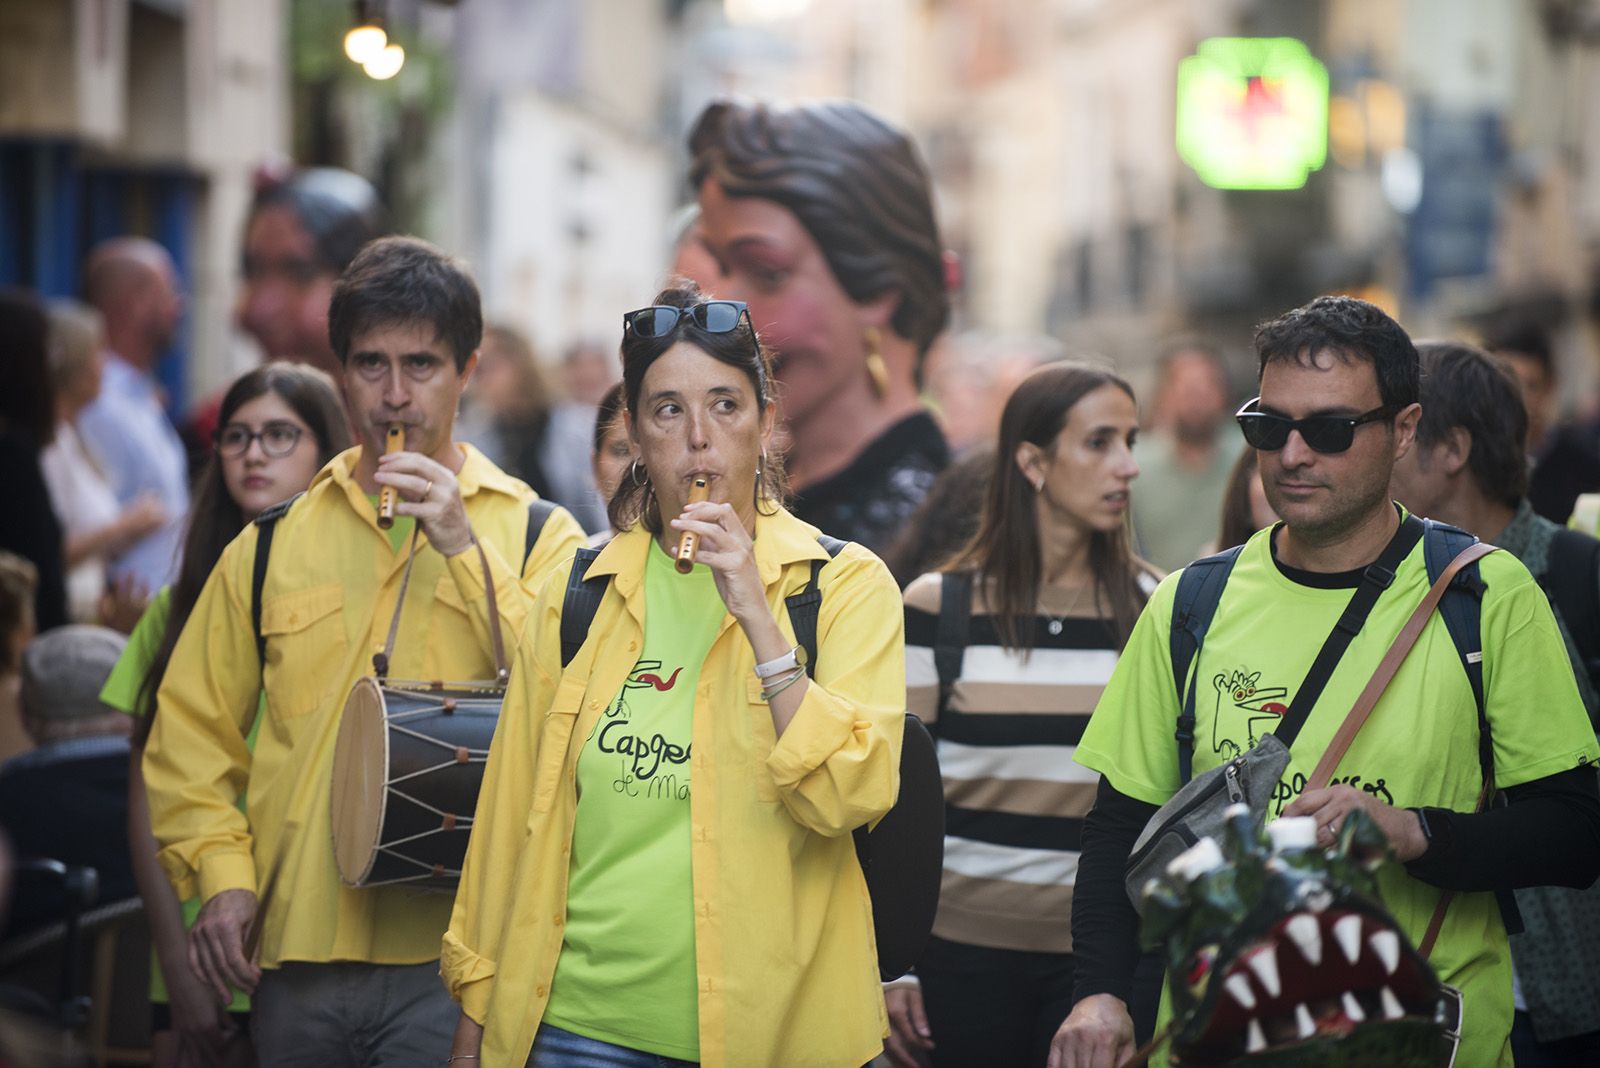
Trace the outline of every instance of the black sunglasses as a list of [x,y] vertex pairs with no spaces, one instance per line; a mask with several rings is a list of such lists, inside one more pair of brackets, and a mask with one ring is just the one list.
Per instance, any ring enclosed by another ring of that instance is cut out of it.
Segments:
[[1385,405],[1354,417],[1334,416],[1313,416],[1297,420],[1256,410],[1260,397],[1248,401],[1235,415],[1247,444],[1258,451],[1278,451],[1286,445],[1291,431],[1298,431],[1307,446],[1318,453],[1337,454],[1348,450],[1352,445],[1356,429],[1365,424],[1381,421],[1392,417],[1398,409],[1393,405]]
[[728,333],[736,331],[742,318],[748,318],[748,307],[743,301],[721,300],[709,300],[685,308],[657,305],[628,312],[623,316],[625,330],[643,338],[659,338],[669,336],[685,315],[703,331],[710,333]]

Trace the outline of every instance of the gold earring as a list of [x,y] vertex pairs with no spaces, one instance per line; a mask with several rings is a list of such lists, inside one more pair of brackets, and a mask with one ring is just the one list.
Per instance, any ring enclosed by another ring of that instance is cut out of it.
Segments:
[[881,334],[877,327],[868,327],[864,334],[867,348],[866,367],[875,395],[881,400],[887,396],[889,389],[889,378],[888,371],[880,350],[881,344]]

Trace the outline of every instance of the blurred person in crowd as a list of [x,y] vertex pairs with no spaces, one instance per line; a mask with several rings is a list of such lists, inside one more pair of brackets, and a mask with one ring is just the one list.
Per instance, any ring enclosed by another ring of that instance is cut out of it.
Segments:
[[[338,377],[341,369],[328,339],[328,306],[335,281],[366,243],[393,231],[389,215],[375,188],[366,179],[343,169],[324,167],[279,174],[263,168],[245,224],[241,252],[241,284],[235,307],[235,321],[259,346],[264,360],[308,363]],[[221,392],[196,405],[185,430],[190,444],[191,466],[196,475],[211,451],[218,424]]]
[[1232,407],[1226,371],[1217,349],[1195,338],[1176,338],[1165,344],[1160,360],[1150,432],[1142,439],[1139,454],[1142,476],[1135,491],[1133,517],[1138,543],[1145,557],[1166,571],[1184,566],[1218,537],[1214,522],[1239,448],[1236,438],[1225,432]]
[[883,557],[902,588],[920,575],[940,570],[968,544],[978,528],[994,467],[994,448],[992,444],[975,447],[940,473],[927,495],[905,524],[900,534]]
[[145,238],[123,237],[103,242],[91,251],[85,270],[86,295],[103,319],[107,351],[100,394],[78,417],[78,430],[104,466],[117,500],[125,508],[154,495],[166,518],[164,523],[108,562],[112,579],[127,577],[137,585],[136,595],[145,597],[173,579],[189,500],[187,457],[153,372],[174,337],[185,305],[171,258],[161,246]]
[[[1186,704],[1173,680],[1173,630],[1189,622],[1174,606],[1182,574],[1169,575],[1152,595],[1079,742],[1075,760],[1101,774],[1094,806],[1085,824],[1073,918],[1077,1003],[1057,1034],[1054,1064],[1113,1068],[1133,1053],[1135,1037],[1126,1002],[1139,949],[1139,919],[1124,883],[1132,845],[1154,815],[1189,779],[1220,767],[1270,729],[1289,744],[1289,764],[1267,798],[1266,818],[1310,816],[1318,848],[1329,848],[1358,808],[1384,834],[1392,859],[1375,872],[1385,907],[1414,946],[1438,923],[1429,963],[1463,997],[1458,1065],[1511,1066],[1512,988],[1509,944],[1496,894],[1536,885],[1588,886],[1600,873],[1600,753],[1545,597],[1522,564],[1507,552],[1490,552],[1465,573],[1480,582],[1479,658],[1469,658],[1437,610],[1429,616],[1408,663],[1391,680],[1323,788],[1306,786],[1329,743],[1430,588],[1425,525],[1390,496],[1391,474],[1412,448],[1419,418],[1419,355],[1401,326],[1370,302],[1326,295],[1259,326],[1255,335],[1260,395],[1238,412],[1237,423],[1256,455],[1269,501],[1284,522],[1251,536],[1224,577],[1215,611],[1188,672],[1206,683],[1206,698]],[[1370,605],[1354,642],[1340,642],[1357,596]],[[1352,1012],[1318,1016],[1324,1035],[1377,1006],[1370,1000]],[[1247,672],[1256,697],[1236,703],[1220,691]],[[1268,686],[1289,709],[1264,723],[1260,697]],[[1485,775],[1503,792],[1506,804],[1483,809]],[[1311,666],[1323,647],[1339,657],[1326,675]],[[1262,1017],[1275,1048],[1294,1040]],[[1489,732],[1493,763],[1486,767],[1480,721]],[[1481,712],[1469,669],[1481,664]],[[1442,912],[1440,890],[1454,892]]]
[[[898,1068],[916,1068],[916,1050],[926,1051],[936,1068],[987,1064],[1044,1068],[1054,1033],[1072,1005],[1074,966],[1069,922],[1082,824],[1094,798],[1093,779],[1073,763],[1074,746],[1158,576],[1133,553],[1128,522],[1129,491],[1140,470],[1132,452],[1140,423],[1133,390],[1115,373],[1086,365],[1058,363],[1034,371],[1016,387],[1003,411],[978,531],[953,562],[912,582],[905,591],[907,703],[938,740],[947,808],[944,879],[932,937],[912,976],[889,985],[890,1058]],[[960,673],[945,678],[936,666],[935,648],[959,633]],[[1143,1031],[1153,1023],[1160,973],[1154,969],[1140,986]]]
[[64,536],[41,468],[41,455],[54,439],[56,404],[48,364],[48,320],[39,300],[23,290],[0,287],[0,501],[0,550],[11,551],[32,563],[36,570],[34,621],[41,631],[67,622]]
[[1229,475],[1227,487],[1222,501],[1219,537],[1215,545],[1202,551],[1207,554],[1245,543],[1253,533],[1277,522],[1278,518],[1266,496],[1254,451],[1246,449],[1240,455]]
[[[178,638],[223,550],[262,510],[303,492],[321,467],[351,444],[347,420],[334,381],[311,366],[266,364],[238,378],[224,395],[217,448],[197,484],[177,580],[156,593],[99,696],[108,706],[139,718],[132,747],[127,834],[139,889],[151,930],[154,955],[150,988],[156,1064],[247,1063],[251,1057],[245,1033],[249,996],[237,992],[225,1011],[188,964],[186,933],[201,905],[196,897],[181,903],[158,865],[141,765],[160,685]],[[243,741],[252,752],[261,723],[259,710]]]
[[[782,508],[782,458],[771,448],[776,419],[768,361],[742,309],[685,287],[662,291],[651,306],[626,314],[622,347],[628,430],[640,456],[609,507],[618,535],[585,565],[585,584],[604,579],[578,651],[562,665],[571,562],[547,581],[520,649],[495,737],[442,959],[443,976],[462,1011],[450,1057],[504,1066],[860,1066],[881,1050],[884,1019],[870,910],[851,831],[885,814],[895,801],[904,713],[903,649],[899,592],[881,562],[859,545],[842,545],[831,558],[813,528]],[[813,679],[803,665],[797,636],[781,627],[788,597],[820,589]],[[685,530],[699,536],[698,564],[679,574],[673,560]],[[709,482],[710,500],[688,503],[696,478]]]
[[930,351],[925,368],[926,393],[952,451],[959,456],[981,446],[992,446],[1000,425],[1001,412],[1018,383],[1036,367],[1061,358],[1064,354],[1060,344],[1046,337],[1014,338],[963,334],[941,338]]
[[[620,381],[606,393],[598,407],[593,431],[592,472],[599,500],[607,507],[629,473],[636,455],[623,418],[623,385]],[[605,529],[592,535],[588,543],[590,547],[601,547],[615,535],[608,519]]]
[[[1544,588],[1559,624],[1579,689],[1593,726],[1600,720],[1600,540],[1565,529],[1536,514],[1524,495],[1527,476],[1525,449],[1531,420],[1523,413],[1518,382],[1488,354],[1464,343],[1420,342],[1422,415],[1414,449],[1396,465],[1392,481],[1393,496],[1411,510],[1462,528],[1514,554]],[[1511,939],[1516,998],[1512,1043],[1518,1068],[1576,1068],[1600,1064],[1600,883],[1583,890],[1549,887],[1518,889],[1515,895],[1526,929]]]
[[[616,350],[593,340],[583,340],[569,346],[561,360],[561,398],[585,411],[592,420],[593,410],[618,378],[620,369]],[[590,423],[585,419],[584,427]]]
[[[125,832],[128,782],[129,720],[100,701],[99,692],[126,643],[124,636],[107,628],[89,625],[65,625],[35,637],[22,651],[20,700],[24,722],[36,747],[0,765],[0,822],[19,857],[51,859],[97,869],[101,904],[132,897],[135,891]],[[7,937],[60,918],[59,888],[33,887],[33,880],[20,884],[8,916]]]
[[1528,426],[1527,454],[1531,470],[1526,496],[1534,511],[1552,522],[1566,524],[1580,495],[1600,490],[1600,420],[1585,418],[1562,424],[1560,381],[1548,332],[1538,322],[1514,318],[1491,326],[1485,333],[1484,348],[1505,361],[1521,385]]
[[[253,992],[251,1034],[260,1062],[271,1066],[412,1063],[448,1046],[455,1010],[438,979],[439,946],[450,913],[448,896],[419,894],[406,885],[352,887],[341,883],[330,844],[333,737],[352,685],[370,671],[372,647],[393,626],[389,677],[462,680],[495,678],[494,633],[513,645],[521,636],[537,581],[583,542],[579,525],[560,507],[543,517],[531,549],[525,544],[537,495],[452,436],[455,412],[476,364],[483,323],[477,285],[459,262],[414,238],[388,237],[367,244],[335,285],[328,313],[330,339],[343,367],[342,387],[359,446],[336,455],[292,504],[266,512],[223,549],[174,645],[161,680],[142,767],[159,862],[181,896],[203,899],[189,935],[190,965],[224,1005],[236,989]],[[263,518],[273,529],[258,596],[253,592]],[[385,487],[399,495],[392,526],[378,527],[378,502]],[[405,448],[385,454],[387,429],[401,426]],[[246,937],[259,924],[259,957],[246,956]],[[399,610],[403,574],[409,577],[405,612]],[[245,740],[259,718],[254,751]],[[489,586],[498,609],[491,628]],[[248,812],[236,807],[248,790]]]
[[588,461],[589,443],[594,419],[592,405],[563,402],[555,396],[531,343],[523,333],[504,324],[487,324],[479,351],[479,362],[465,400],[460,439],[478,446],[493,463],[525,482],[541,496],[567,508],[587,530],[605,529],[604,514],[598,503]]
[[99,396],[105,359],[99,316],[92,309],[73,301],[56,301],[49,306],[50,337],[48,362],[55,395],[56,419],[53,441],[41,456],[41,464],[55,510],[64,529],[69,617],[78,623],[105,622],[120,630],[114,620],[123,614],[110,605],[101,605],[107,591],[107,562],[164,525],[167,519],[158,496],[148,491],[125,507],[118,502],[99,459],[77,431],[76,418]]
[[948,321],[947,271],[926,170],[910,137],[857,103],[837,101],[790,106],[725,101],[711,104],[701,113],[690,135],[691,180],[697,192],[705,245],[718,264],[715,295],[747,302],[753,326],[772,347],[780,408],[788,430],[787,453],[796,516],[831,533],[881,552],[891,543],[949,461],[949,450],[937,423],[919,401],[918,386],[923,360]]
[[0,762],[31,749],[33,744],[22,723],[19,696],[21,651],[36,634],[35,605],[38,571],[31,562],[11,552],[0,550]]
[[309,363],[337,376],[341,370],[328,336],[328,307],[335,281],[367,242],[391,232],[389,216],[374,187],[365,178],[338,168],[313,168],[291,174],[283,180],[263,180],[252,203],[245,226],[241,258],[243,279],[236,312],[239,325],[260,344],[265,359]]
[[712,294],[712,287],[720,280],[720,271],[714,258],[706,247],[700,209],[697,203],[690,203],[680,210],[674,218],[670,229],[672,240],[672,257],[667,279],[680,279],[692,282],[705,293]]

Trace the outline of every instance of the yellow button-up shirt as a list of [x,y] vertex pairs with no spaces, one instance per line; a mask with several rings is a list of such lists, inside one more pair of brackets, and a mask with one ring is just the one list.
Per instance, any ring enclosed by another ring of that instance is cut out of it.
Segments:
[[[355,679],[371,673],[371,655],[385,640],[410,545],[395,551],[353,473],[360,448],[335,456],[276,525],[261,605],[266,664],[259,662],[251,617],[251,584],[258,529],[253,523],[226,548],[191,613],[165,673],[143,766],[159,858],[181,899],[239,888],[262,894],[261,965],[271,968],[286,960],[418,963],[434,959],[449,915],[450,896],[400,887],[352,889],[339,882],[331,843],[330,782],[334,747],[343,708]],[[421,534],[389,675],[397,679],[485,680],[494,677],[484,580],[476,550],[445,559]],[[466,446],[458,478],[470,523],[489,563],[509,651],[521,635],[538,581],[583,543],[582,530],[564,509],[551,514],[526,562],[522,554],[533,491]],[[254,754],[244,745],[264,688],[265,708]],[[247,812],[235,804],[248,787]]]
[[[883,564],[867,550],[852,544],[822,570],[816,678],[780,740],[753,670],[754,654],[741,628],[726,613],[700,674],[692,732],[691,854],[700,1047],[703,1064],[744,1068],[861,1065],[878,1053],[888,1026],[878,977],[870,900],[849,832],[885,814],[897,797],[904,708],[903,616],[897,586]],[[643,639],[645,562],[651,536],[637,526],[612,540],[587,573],[612,576],[583,647],[564,671],[559,656],[560,617],[569,567],[559,567],[542,588],[517,661],[491,753],[465,868],[440,963],[447,984],[470,1017],[484,1025],[483,1064],[520,1067],[529,1055],[562,946],[570,847],[578,805],[574,776],[584,741],[635,665]],[[813,560],[827,559],[812,527],[783,511],[758,518],[754,543],[757,568],[780,627],[793,639],[783,600],[807,586]]]

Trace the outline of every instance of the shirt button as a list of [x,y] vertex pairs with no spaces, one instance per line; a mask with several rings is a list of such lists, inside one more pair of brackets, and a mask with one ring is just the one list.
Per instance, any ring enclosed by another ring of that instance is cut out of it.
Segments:
[[591,700],[588,707],[592,710],[596,709],[600,706],[598,700]]
[[553,917],[553,924],[559,928],[564,922],[564,917],[561,915],[557,915]]
[[628,650],[631,652],[637,650],[637,642],[631,640],[628,645]]
[[546,996],[547,992],[547,987],[541,984],[535,988],[536,996],[542,998]]

